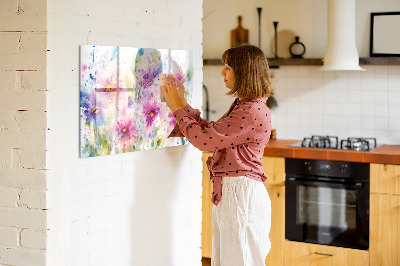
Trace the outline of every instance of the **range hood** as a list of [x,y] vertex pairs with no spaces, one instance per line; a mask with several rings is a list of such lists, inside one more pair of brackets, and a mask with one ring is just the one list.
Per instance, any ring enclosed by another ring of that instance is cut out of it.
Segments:
[[347,70],[366,71],[359,66],[359,57],[356,46],[356,24],[355,17],[356,13],[355,6],[356,8],[355,0],[328,0],[328,40],[327,47],[325,52],[323,65],[319,70],[326,71],[334,71]]

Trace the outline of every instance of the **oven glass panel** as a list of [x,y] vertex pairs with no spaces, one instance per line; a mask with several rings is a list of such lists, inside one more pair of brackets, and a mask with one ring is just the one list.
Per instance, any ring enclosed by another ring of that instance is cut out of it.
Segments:
[[297,212],[298,210],[297,221],[298,224],[305,224],[309,226],[317,226],[321,228],[334,228],[339,229],[339,231],[351,229],[356,229],[356,191],[342,188],[317,187],[311,186],[298,186],[297,201],[298,205]]

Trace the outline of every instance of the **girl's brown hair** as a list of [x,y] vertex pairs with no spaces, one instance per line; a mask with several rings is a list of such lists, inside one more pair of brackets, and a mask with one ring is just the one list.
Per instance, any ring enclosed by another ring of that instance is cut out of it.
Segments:
[[252,99],[262,97],[268,97],[274,94],[271,87],[271,80],[269,70],[268,62],[262,50],[255,46],[251,45],[240,45],[240,46],[226,50],[222,56],[222,63],[226,64],[234,70],[235,80],[234,88],[229,91],[226,95],[233,95],[240,98],[250,98]]

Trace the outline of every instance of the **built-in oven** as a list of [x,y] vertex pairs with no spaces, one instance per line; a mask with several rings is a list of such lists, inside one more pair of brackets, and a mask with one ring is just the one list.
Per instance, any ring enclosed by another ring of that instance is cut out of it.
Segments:
[[285,162],[286,175],[285,222],[285,236],[288,240],[312,243],[367,250],[369,245],[369,164],[365,163],[299,159],[287,158]]

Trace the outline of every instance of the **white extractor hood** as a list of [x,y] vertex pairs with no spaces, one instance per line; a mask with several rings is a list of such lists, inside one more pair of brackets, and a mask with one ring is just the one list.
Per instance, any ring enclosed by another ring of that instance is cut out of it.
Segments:
[[327,71],[354,70],[361,71],[366,71],[359,66],[359,58],[356,46],[356,24],[355,17],[356,13],[355,6],[356,8],[355,0],[328,0],[328,41],[323,64],[320,70]]

